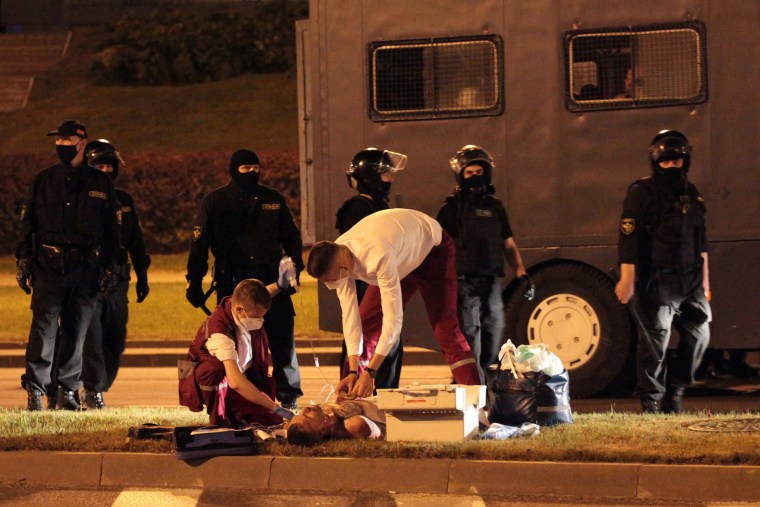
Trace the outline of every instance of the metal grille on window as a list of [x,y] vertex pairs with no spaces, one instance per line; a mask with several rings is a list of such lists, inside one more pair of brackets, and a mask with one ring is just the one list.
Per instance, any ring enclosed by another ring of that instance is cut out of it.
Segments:
[[369,47],[369,114],[371,119],[379,121],[497,115],[503,111],[502,76],[502,42],[499,36],[415,40],[372,43]]
[[647,107],[701,103],[707,99],[705,26],[699,22],[620,29],[575,31],[565,33],[565,41],[567,72],[566,106],[570,111]]

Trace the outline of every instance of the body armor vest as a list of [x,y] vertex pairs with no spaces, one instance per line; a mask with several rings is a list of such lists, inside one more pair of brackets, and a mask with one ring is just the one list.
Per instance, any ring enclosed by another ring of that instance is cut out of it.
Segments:
[[502,218],[496,205],[493,200],[487,197],[472,199],[465,198],[461,195],[455,196],[457,207],[457,228],[459,233],[456,241],[457,259],[457,271],[459,275],[504,277],[504,241],[502,237]]

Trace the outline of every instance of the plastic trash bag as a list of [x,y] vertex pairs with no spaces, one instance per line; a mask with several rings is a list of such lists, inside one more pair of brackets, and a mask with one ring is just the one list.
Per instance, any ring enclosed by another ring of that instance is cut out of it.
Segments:
[[514,369],[519,372],[542,372],[551,377],[560,374],[565,369],[559,357],[548,349],[545,344],[529,345],[522,345],[515,347],[511,340],[507,340],[500,350],[499,357],[501,360],[502,369],[510,368],[508,364],[510,359],[514,365]]
[[542,426],[549,426],[559,424],[573,424],[573,418],[570,405],[569,380],[569,375],[567,370],[563,369],[561,373],[551,377],[542,385],[536,390],[537,418],[537,422]]
[[537,424],[525,422],[518,427],[495,423],[491,424],[485,432],[479,438],[486,439],[503,440],[505,439],[519,437],[535,437],[540,435],[540,428]]
[[518,426],[525,422],[537,423],[537,416],[538,408],[536,394],[539,387],[544,384],[549,377],[540,372],[528,372],[519,374],[512,370],[505,370],[494,366],[484,371],[486,377],[487,391],[486,409],[488,413],[488,419],[490,423],[498,423],[513,426]]

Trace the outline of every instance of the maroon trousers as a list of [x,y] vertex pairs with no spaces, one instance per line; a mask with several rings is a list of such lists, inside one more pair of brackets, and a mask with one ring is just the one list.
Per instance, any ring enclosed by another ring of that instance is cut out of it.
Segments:
[[[283,419],[279,416],[260,406],[249,401],[229,387],[225,389],[220,387],[226,375],[223,363],[214,357],[210,357],[198,364],[195,371],[195,377],[201,393],[202,400],[210,417],[210,424],[225,427],[236,427],[257,424],[265,426],[282,425]],[[274,384],[266,381],[259,381],[249,378],[257,388],[274,400]],[[269,388],[263,388],[262,382],[270,384]]]
[[[460,329],[457,310],[457,278],[455,245],[450,236],[443,230],[441,244],[434,247],[418,268],[401,280],[402,301],[404,306],[418,289],[423,300],[428,318],[445,359],[450,366],[456,383],[477,386],[480,382],[474,357],[470,347]],[[362,324],[364,343],[360,364],[367,364],[374,353],[382,330],[382,311],[380,293],[378,286],[370,285],[365,294],[359,307]]]

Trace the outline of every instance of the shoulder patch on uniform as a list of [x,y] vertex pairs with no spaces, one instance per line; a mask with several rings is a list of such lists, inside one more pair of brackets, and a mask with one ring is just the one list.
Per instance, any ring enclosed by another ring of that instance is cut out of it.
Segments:
[[107,199],[107,197],[106,193],[97,191],[89,191],[89,196],[105,200]]
[[194,241],[198,241],[201,237],[202,236],[203,228],[199,226],[194,226],[193,229],[193,239]]
[[130,213],[132,210],[133,209],[129,206],[122,206],[121,211],[123,213]]
[[475,216],[481,218],[490,218],[494,216],[494,214],[493,210],[489,209],[475,209],[474,212]]
[[628,235],[632,234],[635,230],[635,219],[631,218],[622,218],[620,227],[622,234]]
[[267,210],[279,210],[282,206],[278,203],[265,203],[263,204],[262,205],[262,209]]
[[27,207],[26,205],[22,205],[20,209],[19,217],[19,221],[22,222],[23,222],[26,216],[27,212]]
[[696,201],[702,203],[704,202],[704,199],[699,195],[696,196]]

